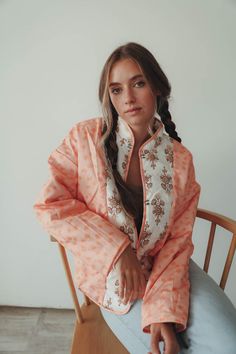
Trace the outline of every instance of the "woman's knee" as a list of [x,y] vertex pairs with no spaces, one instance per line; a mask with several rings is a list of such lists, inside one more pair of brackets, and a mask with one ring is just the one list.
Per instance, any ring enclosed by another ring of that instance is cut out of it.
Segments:
[[197,354],[202,353],[206,354],[211,353],[217,354],[218,353],[231,354],[236,353],[236,310],[232,303],[223,291],[210,277],[197,266],[195,262],[191,261],[190,264],[190,285],[191,283],[189,317],[188,326],[185,334],[188,339],[190,347],[186,353],[190,353]]

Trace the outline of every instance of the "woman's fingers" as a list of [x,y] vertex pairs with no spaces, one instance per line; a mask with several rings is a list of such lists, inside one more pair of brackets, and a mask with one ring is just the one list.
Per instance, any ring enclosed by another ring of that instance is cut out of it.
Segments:
[[145,278],[143,274],[141,274],[139,281],[139,287],[138,294],[137,298],[138,298],[142,299],[144,295],[146,287],[146,282]]
[[178,354],[180,350],[180,348],[178,344],[177,339],[172,326],[172,330],[169,330],[167,326],[166,325],[163,331],[164,345],[165,352],[164,350],[164,353],[167,354]]
[[[151,346],[152,354],[155,354],[160,352],[159,347],[159,343],[160,341],[164,341],[164,354],[179,354],[179,350],[180,350],[172,324],[170,323],[155,323],[151,324]],[[155,347],[158,346],[158,348]]]
[[119,283],[119,297],[123,299],[124,297],[125,281],[125,277],[123,273],[120,274]]
[[142,272],[138,273],[133,271],[134,272],[125,272],[121,279],[119,296],[123,299],[123,303],[127,305],[127,302],[132,302],[139,298],[143,298],[146,286],[146,281],[144,276]]
[[142,298],[144,294],[146,286],[146,281],[144,276],[141,270],[139,272],[135,271],[132,272],[132,276],[131,278],[132,280],[131,285],[132,283],[132,288],[131,295],[128,301],[132,302],[139,298]]
[[124,304],[126,304],[130,298],[132,290],[132,281],[129,276],[128,277],[126,273],[121,272],[120,274],[119,283],[119,296],[123,301]]
[[116,263],[116,268],[119,274],[119,287],[118,292],[119,296],[124,304],[127,304],[127,302],[131,302],[142,296],[145,292],[146,282],[138,260],[131,246],[128,246],[122,254]]
[[151,353],[154,354],[161,354],[159,347],[159,342],[162,340],[161,335],[161,331],[156,331],[155,333],[151,333]]
[[127,304],[128,300],[129,302],[131,297],[132,297],[133,287],[133,281],[132,272],[128,271],[126,271],[125,274],[125,281],[124,296],[123,300],[124,304]]
[[140,284],[139,278],[140,278],[138,273],[137,272],[133,272],[132,274],[133,284],[133,288],[132,295],[130,299],[130,301],[134,301],[138,298],[139,294],[139,282]]
[[145,292],[146,286],[146,280],[144,275],[142,274],[140,282],[140,292],[139,290],[140,294],[140,297],[143,298]]

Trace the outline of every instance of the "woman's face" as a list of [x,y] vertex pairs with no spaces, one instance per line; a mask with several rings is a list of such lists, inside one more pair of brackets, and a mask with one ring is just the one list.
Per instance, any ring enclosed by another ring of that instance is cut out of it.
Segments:
[[148,82],[142,73],[138,65],[134,60],[128,58],[120,60],[113,65],[110,72],[109,81],[109,93],[111,101],[118,114],[131,126],[136,126],[147,127],[155,113],[156,103],[156,97],[152,91]]

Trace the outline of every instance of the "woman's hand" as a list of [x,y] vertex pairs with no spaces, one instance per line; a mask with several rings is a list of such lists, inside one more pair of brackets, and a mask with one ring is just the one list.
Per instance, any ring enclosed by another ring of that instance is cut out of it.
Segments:
[[135,300],[138,298],[142,298],[144,294],[146,285],[146,281],[139,262],[135,254],[130,245],[129,245],[122,254],[119,258],[114,267],[119,271],[119,297],[123,299],[123,304],[127,304],[128,300],[130,302]]
[[178,354],[180,350],[180,349],[175,333],[172,323],[154,323],[150,325],[151,337],[151,352],[147,353],[149,354],[160,354],[159,343],[160,341],[164,341],[164,354]]

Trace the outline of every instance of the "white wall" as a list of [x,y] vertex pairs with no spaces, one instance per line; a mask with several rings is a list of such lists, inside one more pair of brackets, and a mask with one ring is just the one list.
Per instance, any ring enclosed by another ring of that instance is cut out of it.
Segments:
[[[52,244],[35,217],[32,206],[47,176],[47,159],[49,154],[62,140],[75,122],[100,115],[97,93],[100,73],[107,56],[119,45],[129,41],[136,41],[151,50],[166,73],[172,85],[172,96],[170,102],[171,113],[183,142],[193,153],[198,181],[203,187],[199,207],[213,210],[235,219],[236,176],[235,157],[235,138],[236,124],[235,113],[236,51],[235,47],[236,15],[236,2],[228,0],[191,1],[187,0],[112,1],[20,0],[0,1],[0,43],[1,51],[0,62],[1,131],[0,148],[4,155],[1,161],[1,199],[0,304],[31,306],[70,307],[72,304],[56,245]],[[196,246],[194,257],[201,265],[205,238],[203,234],[205,227],[196,224],[194,239]],[[232,281],[236,273],[236,265],[234,261],[230,280],[231,286],[227,287],[226,291],[236,305],[236,289]],[[223,257],[221,244],[216,244],[214,270]]]

